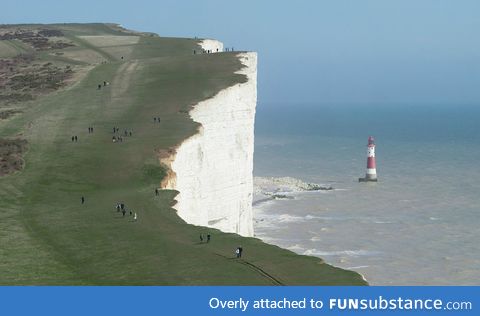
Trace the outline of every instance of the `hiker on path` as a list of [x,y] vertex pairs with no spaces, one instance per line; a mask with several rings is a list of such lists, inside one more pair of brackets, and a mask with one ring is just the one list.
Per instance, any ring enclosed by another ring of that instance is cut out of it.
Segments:
[[240,258],[240,251],[238,247],[237,248],[235,252],[236,256],[236,258]]
[[203,243],[203,236],[201,233],[199,237],[200,238],[200,242]]
[[83,195],[81,198],[81,204],[84,204],[85,203],[85,199]]
[[125,217],[126,211],[124,208],[122,211],[123,217]]
[[73,143],[75,139],[73,135],[71,139],[72,139],[72,141]]
[[78,141],[78,137],[76,136],[74,136],[75,140],[76,143]]
[[209,243],[211,239],[211,235],[209,234],[207,234],[207,243]]
[[241,246],[238,248],[239,252],[239,258],[243,257],[242,256],[243,249]]
[[156,123],[157,119],[158,118],[154,117],[154,123]]
[[135,211],[134,216],[134,221],[137,221],[137,214]]
[[117,204],[116,208],[118,213],[119,211],[120,213],[120,204]]
[[158,188],[155,188],[155,195],[158,196],[159,195],[159,191]]
[[132,132],[130,130],[129,135],[130,136],[132,136]]

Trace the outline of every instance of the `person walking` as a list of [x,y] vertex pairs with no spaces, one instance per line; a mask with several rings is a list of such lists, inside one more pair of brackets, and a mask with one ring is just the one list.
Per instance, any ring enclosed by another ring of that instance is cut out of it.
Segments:
[[81,204],[84,204],[85,202],[85,198],[83,195],[81,198]]
[[239,251],[239,258],[243,257],[242,256],[243,249],[241,245],[238,249]]
[[211,235],[209,234],[207,234],[207,243],[209,243],[211,239]]
[[135,211],[134,216],[134,221],[137,221],[137,214]]
[[199,238],[201,243],[203,243],[203,239],[204,241],[203,236],[202,234],[201,234],[200,233]]
[[123,209],[122,210],[123,217],[125,217],[126,211],[127,210]]
[[158,188],[155,188],[155,195],[158,196],[159,195],[159,191]]
[[240,251],[238,247],[237,247],[235,251],[236,257],[236,258],[240,258]]

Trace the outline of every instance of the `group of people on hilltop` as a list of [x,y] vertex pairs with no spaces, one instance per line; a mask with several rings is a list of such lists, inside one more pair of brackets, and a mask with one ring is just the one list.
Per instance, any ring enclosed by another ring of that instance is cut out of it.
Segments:
[[[203,49],[202,48],[201,53],[206,54],[214,53],[214,50],[209,50]],[[224,52],[232,52],[234,51],[234,47],[230,47],[232,48],[224,48]],[[197,54],[197,50],[193,50],[193,54],[195,55]],[[215,52],[217,53],[221,50],[218,48],[217,47]]]
[[[110,84],[109,82],[105,81],[103,81],[103,87],[105,87]],[[102,84],[98,84],[97,86],[97,90],[100,90],[102,88]]]
[[[123,142],[123,137],[127,137],[129,136],[131,137],[133,135],[131,129],[130,131],[126,129],[125,129],[122,137],[119,133],[119,130],[121,130],[117,127],[113,127],[113,133],[116,134],[112,136],[112,142]],[[118,132],[118,136],[117,134]]]
[[[206,236],[206,243],[209,243],[211,239],[211,235],[208,233]],[[204,242],[204,238],[203,234],[200,234],[199,239],[200,237],[200,243],[203,243]]]
[[[122,213],[122,217],[126,217],[125,216],[127,212],[127,209],[124,203],[123,202],[121,203],[117,203],[116,208],[116,209],[118,213],[120,212]],[[132,210],[129,210],[129,216],[133,216],[133,220],[136,221],[137,221],[137,213]]]
[[[209,243],[211,241],[211,237],[210,233],[207,233],[205,238],[203,233],[200,233],[199,237],[200,241],[200,243],[204,243],[205,240],[207,242],[205,243]],[[235,249],[235,257],[238,258],[238,259],[242,257],[243,249],[243,248],[244,247],[240,246]]]

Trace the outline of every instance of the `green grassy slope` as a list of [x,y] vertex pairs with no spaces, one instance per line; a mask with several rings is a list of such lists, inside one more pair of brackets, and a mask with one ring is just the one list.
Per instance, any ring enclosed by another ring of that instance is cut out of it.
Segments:
[[[190,39],[161,38],[149,35],[141,35],[138,43],[115,48],[115,54],[109,53],[107,48],[93,47],[77,36],[82,35],[132,35],[112,26],[100,24],[49,26],[61,29],[79,46],[65,49],[79,51],[83,61],[39,52],[38,58],[62,64],[81,65],[89,70],[80,82],[68,88],[23,105],[24,113],[0,122],[0,137],[21,136],[29,141],[25,170],[0,179],[0,284],[141,284],[146,285],[235,284],[250,285],[291,284],[366,284],[358,274],[333,267],[314,257],[300,256],[252,238],[246,238],[184,223],[171,207],[176,191],[162,191],[158,198],[153,193],[165,172],[159,165],[157,151],[176,145],[195,132],[197,126],[185,112],[194,104],[212,96],[222,89],[245,80],[244,76],[233,73],[242,66],[234,53],[192,55],[193,49],[198,49],[197,41]],[[135,223],[129,215],[124,218],[113,207],[121,201],[139,214]],[[134,132],[121,143],[112,143],[112,130],[114,126]],[[210,244],[198,244],[199,232],[213,234]],[[244,259],[233,259],[233,251],[239,244],[244,247]],[[99,55],[107,62],[89,66]],[[97,91],[96,85],[106,80],[111,84]],[[154,124],[153,116],[162,117],[162,124]],[[71,135],[78,135],[78,143],[71,143]],[[94,134],[87,133],[88,126],[94,126]],[[80,196],[85,196],[86,204],[80,204]]]

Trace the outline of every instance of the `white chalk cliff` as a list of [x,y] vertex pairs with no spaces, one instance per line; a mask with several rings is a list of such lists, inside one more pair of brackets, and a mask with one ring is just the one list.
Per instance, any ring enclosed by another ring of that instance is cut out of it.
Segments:
[[203,50],[208,51],[212,53],[221,52],[223,52],[224,46],[225,45],[221,42],[217,40],[207,39],[203,39],[201,43],[200,44]]
[[[178,215],[188,223],[196,225],[212,227],[227,232],[237,233],[244,236],[253,236],[252,203],[253,175],[254,124],[257,95],[257,53],[249,52],[238,54],[244,66],[238,73],[246,74],[248,82],[235,85],[218,92],[214,97],[198,103],[190,112],[192,119],[201,124],[198,133],[187,139],[176,149],[176,153],[161,161],[169,166],[173,172],[164,184],[164,188],[179,190],[174,208],[178,211]],[[223,44],[217,41],[209,40],[203,49],[216,51],[217,47],[223,51]]]

